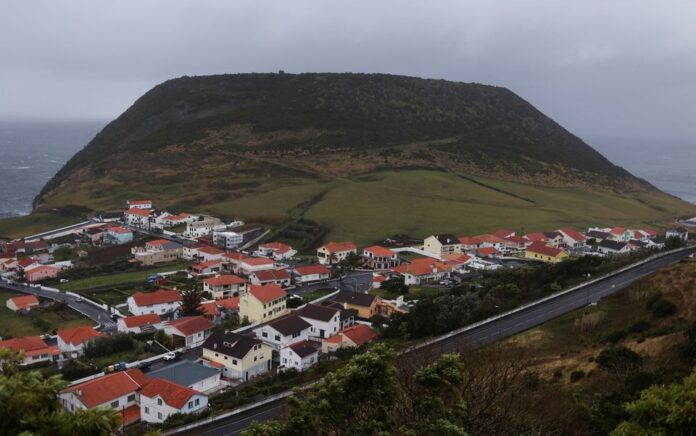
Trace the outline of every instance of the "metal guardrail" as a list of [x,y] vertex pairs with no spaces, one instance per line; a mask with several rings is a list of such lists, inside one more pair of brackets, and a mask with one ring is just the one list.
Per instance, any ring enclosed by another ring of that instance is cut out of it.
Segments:
[[[448,339],[474,329],[501,319],[543,303],[563,296],[612,277],[639,267],[654,260],[685,251],[696,250],[696,247],[691,246],[656,254],[640,261],[603,275],[594,279],[527,304],[503,313],[453,331],[399,351],[398,355],[403,355]],[[170,430],[165,435],[177,434],[231,417],[293,395],[294,389],[277,394],[262,401],[253,403],[214,417],[210,419],[196,422]],[[296,388],[298,389],[307,389],[322,381],[318,380]]]

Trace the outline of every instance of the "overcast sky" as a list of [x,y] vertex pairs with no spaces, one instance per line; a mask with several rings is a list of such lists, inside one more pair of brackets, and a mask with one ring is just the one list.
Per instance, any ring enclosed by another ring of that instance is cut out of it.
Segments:
[[116,1],[74,0],[0,0],[0,118],[80,118],[113,119],[143,93],[160,82],[173,77],[219,73],[284,71],[289,72],[380,72],[492,84],[510,88],[576,134],[587,135],[686,139],[696,135],[696,2],[618,0],[536,1],[362,1],[120,0]]

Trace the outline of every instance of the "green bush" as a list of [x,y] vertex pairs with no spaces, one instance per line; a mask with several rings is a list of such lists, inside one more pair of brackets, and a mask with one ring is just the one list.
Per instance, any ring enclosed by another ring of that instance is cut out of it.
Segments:
[[626,330],[617,330],[608,334],[606,338],[607,341],[612,343],[616,343],[621,341],[627,337],[627,333]]
[[650,309],[654,317],[663,317],[671,315],[676,312],[676,306],[671,302],[662,298],[660,298],[651,305]]
[[629,327],[628,331],[632,333],[641,333],[645,331],[650,328],[651,325],[649,321],[645,320],[639,320],[635,322]]

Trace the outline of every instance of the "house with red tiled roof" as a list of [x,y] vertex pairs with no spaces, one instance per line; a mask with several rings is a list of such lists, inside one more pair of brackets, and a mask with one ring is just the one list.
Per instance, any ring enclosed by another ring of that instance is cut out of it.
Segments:
[[119,226],[114,225],[106,226],[105,234],[107,243],[115,245],[120,245],[133,241],[133,232],[129,229]]
[[565,251],[559,248],[553,247],[542,241],[535,241],[526,249],[525,254],[526,259],[536,260],[544,262],[555,263],[560,262],[566,259],[568,255]]
[[323,246],[318,248],[317,253],[317,257],[320,264],[329,265],[336,264],[347,258],[351,254],[357,254],[357,247],[353,242],[347,241],[342,242],[330,242]]
[[500,256],[501,252],[497,249],[494,247],[482,247],[477,250],[476,249],[476,254],[478,257],[485,258],[496,258]]
[[249,279],[252,284],[259,285],[272,283],[282,287],[286,287],[291,285],[291,276],[287,269],[273,269],[258,271],[249,275]]
[[452,267],[430,258],[420,258],[413,261],[409,264],[404,264],[392,269],[393,272],[403,276],[405,285],[419,285],[422,283],[438,281],[448,278],[452,270]]
[[206,261],[195,264],[189,267],[189,271],[193,274],[198,275],[207,275],[219,273],[222,271],[223,266],[223,262],[220,260],[209,260],[211,261]]
[[203,316],[207,318],[211,321],[216,325],[220,324],[222,320],[222,313],[218,304],[216,301],[206,301],[201,303],[200,307],[204,312]]
[[40,304],[38,298],[34,295],[24,295],[8,298],[6,301],[6,307],[11,310],[15,312],[20,311],[29,311],[34,308],[38,307]]
[[166,315],[174,313],[178,310],[182,300],[182,295],[177,291],[161,289],[148,293],[138,292],[127,298],[128,309],[132,314],[137,315],[151,314]]
[[285,315],[288,311],[286,302],[287,298],[287,293],[277,285],[273,284],[265,285],[250,285],[247,290],[240,295],[240,306],[239,311],[241,319],[247,318],[249,322],[269,321],[280,316]]
[[215,326],[211,320],[203,316],[188,316],[168,321],[164,323],[164,332],[173,337],[174,348],[192,348],[201,345],[210,335],[212,330]]
[[267,270],[275,269],[276,267],[275,261],[271,259],[263,257],[243,257],[236,265],[235,272],[248,276],[255,272]]
[[516,232],[512,230],[505,228],[501,228],[491,233],[495,236],[502,239],[506,239],[507,238],[516,236]]
[[27,282],[33,283],[52,278],[56,278],[60,272],[61,268],[51,265],[38,265],[37,266],[33,266],[24,269],[24,275]]
[[204,284],[203,291],[211,293],[213,299],[217,299],[228,298],[238,294],[246,289],[246,280],[235,275],[224,274],[204,279],[203,284]]
[[216,300],[219,308],[224,312],[237,312],[239,309],[239,303],[240,297],[231,297],[223,299]]
[[0,341],[0,349],[8,349],[15,353],[23,353],[24,357],[20,365],[25,366],[47,361],[50,362],[56,360],[60,357],[61,351],[57,345],[48,345],[40,336],[29,336],[25,337],[18,337]]
[[126,203],[126,209],[140,209],[149,210],[153,208],[153,202],[150,200],[127,200]]
[[463,236],[459,238],[461,245],[461,251],[472,252],[479,248],[483,244],[483,240],[477,237],[473,236]]
[[129,424],[140,419],[138,391],[147,383],[149,378],[138,369],[129,369],[127,370],[104,375],[88,381],[70,386],[59,393],[58,399],[66,410],[73,413],[79,410],[91,409],[102,406],[112,408],[120,412],[125,419],[123,424]]
[[303,284],[328,280],[331,276],[331,271],[325,266],[320,264],[318,265],[310,265],[296,266],[293,270],[293,278],[296,284]]
[[203,261],[222,261],[225,255],[225,251],[213,246],[203,245],[197,249],[194,258]]
[[66,357],[71,358],[82,356],[84,353],[84,348],[85,344],[98,338],[109,336],[97,331],[91,326],[77,326],[58,330],[57,332],[58,344],[59,349]]
[[356,348],[362,346],[378,337],[378,334],[368,326],[364,324],[357,324],[344,329],[336,335],[322,341],[322,352],[325,353],[335,352],[337,349],[345,347],[348,348]]
[[171,381],[160,378],[154,378],[146,383],[139,392],[140,400],[140,416],[142,421],[150,423],[161,423],[174,414],[184,414],[199,413],[207,408],[208,402],[208,396],[190,388]]
[[585,246],[586,241],[586,237],[578,231],[570,227],[565,227],[557,230],[557,232],[561,234],[563,239],[563,246],[571,248],[579,248]]
[[146,332],[150,332],[161,329],[161,320],[159,314],[151,314],[137,315],[120,318],[117,321],[117,330],[122,333],[135,333],[137,334]]
[[492,247],[501,252],[505,249],[506,244],[504,239],[492,234],[483,234],[476,237],[482,241],[480,248]]
[[504,253],[510,255],[517,254],[523,252],[525,249],[532,242],[521,236],[512,236],[504,238]]
[[397,253],[385,247],[375,245],[363,249],[362,256],[364,262],[367,267],[377,270],[385,270],[393,268],[399,265],[400,263]]
[[268,242],[259,245],[255,253],[258,256],[263,256],[270,257],[277,261],[292,258],[298,252],[289,245],[284,243],[278,242]]
[[453,253],[442,256],[442,263],[451,267],[453,271],[458,271],[464,269],[467,264],[472,261],[472,257],[466,254],[462,253]]
[[439,234],[437,235],[432,235],[424,239],[423,250],[436,256],[441,256],[446,254],[462,252],[462,245],[459,237],[452,234]]
[[150,222],[151,209],[134,208],[130,208],[124,212],[124,219],[126,223],[131,226],[138,227],[147,227]]
[[622,226],[618,226],[611,228],[609,232],[613,240],[621,242],[625,242],[633,239],[633,232],[632,230]]

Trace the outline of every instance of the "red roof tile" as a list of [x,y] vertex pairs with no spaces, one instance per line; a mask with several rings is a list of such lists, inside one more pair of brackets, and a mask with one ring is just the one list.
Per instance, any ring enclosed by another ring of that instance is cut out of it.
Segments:
[[485,242],[493,244],[502,244],[505,242],[504,239],[492,234],[484,234],[482,235],[478,235],[477,238],[478,238],[483,242]]
[[330,270],[326,267],[322,265],[307,265],[305,266],[299,266],[294,269],[296,273],[303,276],[307,275],[320,274],[330,274]]
[[87,408],[91,408],[108,403],[118,398],[135,392],[147,382],[148,378],[138,369],[130,369],[125,371],[108,374],[86,382],[71,386],[62,392],[73,392]]
[[136,305],[141,307],[151,305],[178,302],[182,301],[182,295],[177,291],[170,291],[161,289],[154,292],[146,293],[139,292],[132,295],[132,297]]
[[253,273],[258,280],[262,282],[274,281],[281,280],[289,280],[290,276],[289,272],[285,269],[278,270],[271,269],[267,270],[259,271]]
[[155,378],[145,384],[145,385],[140,392],[140,395],[150,398],[154,398],[158,396],[168,405],[177,409],[181,409],[189,400],[193,396],[199,394],[200,396],[200,392],[167,380],[159,378]]
[[244,257],[241,261],[247,265],[252,266],[273,265],[274,261],[270,259],[266,258],[265,258]]
[[215,247],[209,246],[205,245],[207,246],[200,247],[197,251],[202,253],[214,255],[222,255],[226,252],[223,250],[221,250]]
[[277,285],[273,283],[271,283],[264,285],[250,285],[249,289],[249,293],[262,303],[267,303],[280,298],[287,296],[287,293],[281,288]]
[[501,228],[492,233],[493,235],[504,239],[510,236],[512,236],[516,233],[514,231],[506,228]]
[[270,242],[259,245],[259,249],[271,250],[274,252],[282,254],[286,253],[292,249],[290,245],[279,242]]
[[362,324],[358,324],[347,328],[341,331],[341,334],[345,336],[358,346],[358,347],[376,338],[378,335],[376,332],[366,325]]
[[324,247],[328,252],[333,253],[351,251],[356,250],[357,246],[353,243],[349,241],[343,242],[331,242],[327,243]]
[[188,316],[175,319],[177,320],[168,321],[166,325],[175,329],[180,332],[184,336],[190,336],[199,332],[212,329],[214,325],[210,320],[202,316]]
[[479,238],[477,237],[463,236],[459,238],[461,244],[466,245],[479,245],[484,242]]
[[204,283],[210,286],[224,286],[236,284],[243,284],[247,282],[245,280],[235,275],[219,275],[221,276],[212,277],[204,280]]
[[380,257],[391,257],[395,255],[395,252],[387,248],[380,246],[372,246],[364,249],[365,253],[366,252],[372,253],[373,256]]
[[229,310],[238,310],[239,308],[239,297],[231,297],[229,298],[217,300],[217,303],[219,306]]
[[496,248],[492,247],[482,247],[477,249],[477,254],[482,257],[486,257],[499,255],[499,251]]
[[39,302],[38,298],[34,295],[25,295],[23,296],[19,296],[13,297],[9,299],[13,302],[18,309],[25,309],[29,308],[33,306],[38,306]]
[[19,337],[0,341],[0,349],[5,348],[10,350],[16,353],[23,352],[28,356],[44,354],[57,355],[61,353],[57,346],[48,346],[41,337],[35,336],[28,336],[26,337]]
[[74,345],[78,345],[93,338],[100,337],[106,337],[106,334],[99,332],[88,326],[79,326],[62,329],[57,331],[57,335],[66,343]]
[[561,254],[563,250],[553,247],[547,245],[541,241],[534,241],[528,248],[527,246],[527,251],[540,254],[547,256],[555,257]]
[[204,310],[205,314],[205,315],[213,317],[218,317],[221,315],[220,311],[216,302],[212,301],[208,302],[205,302],[201,303],[200,307]]
[[122,318],[125,325],[129,328],[139,327],[141,326],[155,324],[159,323],[161,321],[159,315],[155,314],[143,314],[145,315],[130,316]]

